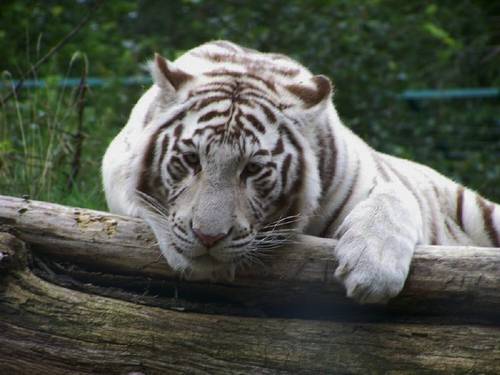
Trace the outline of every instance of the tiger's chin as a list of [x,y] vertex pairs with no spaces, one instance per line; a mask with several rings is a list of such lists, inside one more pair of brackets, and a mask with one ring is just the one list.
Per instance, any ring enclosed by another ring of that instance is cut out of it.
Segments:
[[181,262],[177,261],[173,267],[177,270],[184,279],[194,281],[201,281],[205,280],[214,281],[234,281],[236,270],[238,266],[238,262],[221,261],[207,254],[193,258],[189,258],[181,254],[175,254],[174,256],[178,257],[178,256],[182,257],[182,266],[180,267]]
[[169,266],[183,278],[188,280],[197,281],[220,281],[218,280],[230,281],[234,280],[235,274],[238,264],[237,259],[232,259],[222,258],[218,259],[212,255],[208,254],[204,254],[194,257],[188,256],[182,251],[176,250],[177,246],[170,235],[161,224],[157,223],[156,220],[151,220],[150,216],[145,217],[157,240],[158,245],[162,254]]
[[164,257],[171,268],[178,272],[181,277],[187,280],[196,281],[230,281],[234,280],[237,267],[240,262],[223,259],[225,260],[220,260],[208,254],[195,257],[189,257],[175,250],[173,246],[171,245],[162,246],[161,241],[160,242],[160,249]]

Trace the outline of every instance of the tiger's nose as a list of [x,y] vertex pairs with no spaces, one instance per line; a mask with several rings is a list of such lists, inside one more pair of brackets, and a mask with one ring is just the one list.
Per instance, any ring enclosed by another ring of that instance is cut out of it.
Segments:
[[211,235],[204,233],[200,230],[196,228],[192,228],[193,232],[198,239],[199,239],[201,243],[207,247],[211,247],[216,243],[226,237],[228,233],[220,233],[215,235]]

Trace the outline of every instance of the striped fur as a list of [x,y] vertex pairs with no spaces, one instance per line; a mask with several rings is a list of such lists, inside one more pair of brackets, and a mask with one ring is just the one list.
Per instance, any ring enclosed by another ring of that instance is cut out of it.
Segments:
[[[405,281],[416,244],[500,246],[500,207],[424,166],[376,152],[341,123],[331,100],[331,85],[326,77],[313,75],[300,64],[283,55],[261,53],[224,41],[214,41],[189,51],[172,64],[158,55],[150,66],[155,83],[136,104],[126,125],[107,150],[103,163],[103,181],[109,208],[116,213],[144,217],[152,228],[169,264],[191,278],[233,276],[238,266],[258,262],[261,255],[282,244],[293,231],[340,239],[335,251],[340,264],[334,275],[346,285],[348,295],[362,302],[381,302],[399,293]],[[205,244],[197,231],[211,238],[222,238],[214,245]]]

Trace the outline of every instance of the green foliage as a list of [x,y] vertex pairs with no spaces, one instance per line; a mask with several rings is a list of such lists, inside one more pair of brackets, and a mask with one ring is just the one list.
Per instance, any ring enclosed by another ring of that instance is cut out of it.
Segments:
[[[488,1],[397,1],[321,0],[227,1],[202,0],[146,1],[116,0],[103,3],[89,25],[38,71],[37,75],[52,82],[47,88],[21,92],[19,98],[0,110],[0,193],[21,195],[27,193],[37,198],[90,207],[104,208],[99,176],[100,158],[110,140],[125,123],[131,107],[143,91],[144,87],[126,88],[119,85],[94,89],[88,92],[84,120],[85,137],[81,171],[75,189],[70,192],[65,187],[75,143],[72,135],[76,128],[75,93],[54,87],[55,80],[80,74],[81,56],[74,59],[76,51],[89,60],[89,76],[118,77],[143,73],[141,65],[157,51],[173,59],[192,47],[212,39],[229,39],[255,49],[285,53],[301,61],[314,72],[329,75],[335,84],[335,103],[346,124],[379,150],[422,162],[477,189],[489,197],[500,201],[500,119],[497,100],[432,101],[420,103],[416,110],[396,96],[404,90],[473,87],[500,87],[499,36],[494,14],[498,14],[498,5]],[[86,13],[91,1],[13,1],[0,3],[0,50],[9,52],[0,61],[4,79],[18,77],[74,27]]]

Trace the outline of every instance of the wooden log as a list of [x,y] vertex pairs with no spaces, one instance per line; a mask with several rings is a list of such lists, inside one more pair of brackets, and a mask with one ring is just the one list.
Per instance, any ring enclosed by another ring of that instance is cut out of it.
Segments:
[[[228,374],[318,374],[323,373],[348,374],[385,374],[389,373],[440,374],[465,373],[496,374],[500,373],[500,327],[386,323],[341,323],[330,321],[260,318],[213,315],[179,312],[92,295],[53,285],[33,275],[28,267],[17,266],[2,275],[0,286],[0,373],[52,375],[65,374],[203,374],[207,373]],[[16,247],[12,254],[23,252],[23,245],[8,235],[0,235],[0,249]]]
[[[0,196],[0,223],[15,228],[17,236],[31,245],[35,252],[83,265],[91,269],[111,273],[174,280],[177,276],[166,264],[155,245],[155,239],[146,224],[138,219],[118,216],[113,214],[10,197]],[[485,315],[497,321],[500,314],[500,249],[472,247],[450,247],[418,246],[407,283],[401,295],[390,302],[386,309],[390,311],[413,313]],[[308,236],[299,236],[294,243],[276,251],[275,256],[266,267],[247,270],[241,273],[233,283],[221,282],[213,284],[182,283],[186,288],[190,286],[233,302],[243,303],[247,306],[258,305],[274,308],[292,306],[310,309],[320,305],[322,311],[353,310],[353,304],[345,298],[343,289],[332,278],[336,263],[332,253],[336,241]]]

